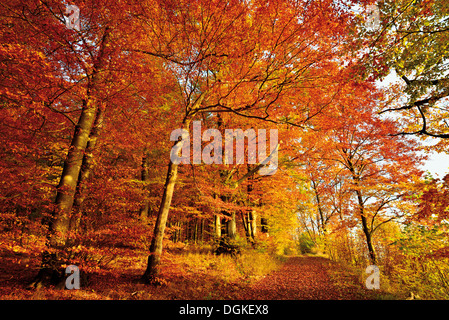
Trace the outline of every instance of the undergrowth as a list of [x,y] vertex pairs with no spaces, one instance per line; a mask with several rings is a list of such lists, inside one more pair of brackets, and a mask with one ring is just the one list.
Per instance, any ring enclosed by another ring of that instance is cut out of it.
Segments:
[[277,269],[281,264],[281,259],[266,253],[257,252],[256,250],[246,249],[236,256],[226,255],[216,255],[212,253],[197,253],[195,252],[186,254],[180,259],[184,265],[188,270],[207,271],[209,275],[213,274],[227,282],[241,281],[250,282],[254,281]]
[[0,276],[0,299],[109,299],[233,299],[239,296],[241,289],[256,282],[269,273],[280,267],[282,263],[281,259],[262,250],[243,248],[238,255],[225,254],[219,255],[213,254],[213,245],[190,245],[167,243],[162,258],[162,265],[160,277],[157,286],[145,285],[138,282],[145,269],[148,251],[129,246],[124,246],[112,244],[108,247],[80,246],[81,254],[78,261],[80,270],[88,271],[90,282],[79,290],[71,290],[57,289],[51,286],[34,290],[27,289],[27,285],[38,272],[40,263],[40,255],[36,254],[35,247],[15,245],[14,239],[3,239],[12,245],[0,252],[0,258],[3,264]]

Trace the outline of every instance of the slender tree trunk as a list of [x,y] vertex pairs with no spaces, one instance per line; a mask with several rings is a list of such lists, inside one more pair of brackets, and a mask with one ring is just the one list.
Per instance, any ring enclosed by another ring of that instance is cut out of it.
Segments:
[[[151,283],[154,278],[158,276],[160,270],[159,269],[163,247],[163,239],[169,211],[177,178],[178,165],[170,161],[168,167],[166,180],[163,191],[163,194],[159,210],[150,247],[150,252],[148,258],[148,262],[146,270],[142,278],[143,282]],[[184,120],[182,128],[188,131],[190,120]],[[181,143],[179,140],[174,145]],[[181,148],[179,148],[179,152],[181,152]]]
[[182,240],[181,235],[181,231],[183,227],[181,221],[177,221],[174,225],[176,226],[176,229],[174,233],[174,238],[173,242],[181,242]]
[[[149,164],[149,153],[147,149],[145,147],[144,153],[142,158],[141,171],[141,178],[142,182],[147,183],[149,180],[149,170],[148,172]],[[144,221],[147,217],[148,219],[149,207],[149,203],[147,186],[145,185],[144,189],[145,191],[145,198],[141,206],[139,215],[140,219]]]
[[326,219],[324,218],[323,207],[322,209],[321,199],[318,190],[317,185],[314,179],[311,179],[312,185],[313,190],[314,190],[318,213],[317,225],[317,229],[321,238],[323,239],[323,245],[324,253],[328,252],[327,234],[326,225]]
[[217,214],[215,215],[214,216],[214,235],[216,240],[220,239],[222,235],[221,230],[221,216]]
[[182,241],[181,238],[181,234],[182,226],[181,221],[178,221],[176,224],[177,228],[176,233],[176,242],[178,242]]
[[201,218],[200,223],[200,235],[199,239],[200,243],[203,243],[204,239],[204,220],[205,219]]
[[244,213],[243,210],[240,210],[242,221],[242,222],[244,229],[246,237],[249,242],[250,239],[250,235],[249,218],[249,214],[248,212]]
[[148,257],[148,264],[142,280],[146,282],[150,282],[155,277],[159,274],[159,267],[163,246],[163,239],[170,206],[176,181],[177,177],[178,165],[170,162],[168,168],[167,176],[160,208],[155,225],[154,232],[150,247],[150,253]]
[[367,221],[364,210],[364,206],[362,197],[361,192],[358,190],[356,191],[358,200],[359,208],[359,212],[361,220],[362,225],[362,229],[364,233],[366,240],[370,260],[373,265],[377,264],[377,259],[376,255],[372,241],[372,234],[369,229]]
[[256,236],[257,230],[257,214],[255,210],[251,210],[249,214],[250,218],[250,225],[249,223],[250,231],[250,236],[252,240],[253,241],[254,241]]
[[150,206],[149,205],[149,200],[147,199],[145,199],[141,206],[139,214],[139,218],[143,221],[144,221],[148,218]]
[[231,239],[236,239],[237,232],[236,229],[236,225],[235,212],[232,212],[231,217],[226,223],[227,236]]
[[249,243],[254,243],[257,230],[257,216],[256,211],[253,209],[248,211],[244,214],[242,211],[242,218],[246,236]]
[[[246,217],[246,225],[245,229],[247,236],[248,242],[254,245],[255,241],[255,238],[257,230],[257,215],[255,209],[251,208],[251,209],[247,211]],[[247,191],[247,205],[250,207],[256,206],[256,202],[255,204],[251,197],[253,192],[255,183],[254,178],[254,173],[253,173],[254,166],[247,164],[247,174],[251,174],[248,178]]]
[[361,216],[361,218],[363,229],[364,234],[365,234],[369,255],[370,260],[373,265],[376,265],[377,261],[377,258],[372,241],[372,235],[368,228],[367,221],[365,216]]
[[267,218],[261,217],[261,232],[264,233],[268,233],[268,223]]
[[368,225],[366,217],[363,199],[361,191],[357,188],[360,184],[360,179],[358,174],[357,174],[351,161],[349,158],[347,161],[349,169],[352,175],[352,178],[356,187],[355,194],[356,192],[358,202],[359,212],[360,217],[362,225],[362,229],[365,235],[370,260],[373,265],[375,265],[377,261],[376,255],[372,241],[372,233]]
[[195,219],[194,222],[194,243],[197,244],[198,240],[198,219]]
[[[169,211],[177,177],[178,166],[170,161],[168,168],[167,175],[162,198],[155,226],[154,233],[150,247],[150,254],[149,254],[147,267],[142,279],[143,282],[151,283],[154,278],[159,274],[159,267],[161,258],[163,243],[162,243]],[[182,124],[182,128],[189,131],[190,120],[189,117],[195,115],[195,110],[200,106],[208,91],[204,91],[195,101],[189,110]],[[174,143],[175,145],[179,143],[179,141]],[[181,148],[178,148],[179,152],[181,152]]]

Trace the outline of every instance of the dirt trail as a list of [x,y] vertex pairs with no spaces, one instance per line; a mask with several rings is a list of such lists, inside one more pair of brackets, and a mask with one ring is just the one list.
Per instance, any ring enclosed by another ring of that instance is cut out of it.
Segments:
[[243,299],[295,300],[308,299],[318,300],[341,299],[349,300],[360,299],[376,299],[376,293],[365,288],[362,284],[358,282],[356,277],[345,272],[340,265],[322,257],[290,257],[280,269],[270,274],[245,290]]

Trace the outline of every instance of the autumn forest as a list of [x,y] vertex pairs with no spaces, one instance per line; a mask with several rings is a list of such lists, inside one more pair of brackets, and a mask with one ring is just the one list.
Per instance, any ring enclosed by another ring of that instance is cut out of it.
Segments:
[[0,3],[0,299],[12,300],[80,299],[199,300],[284,299],[449,299],[449,168],[441,177],[422,169],[433,153],[449,154],[449,82],[446,57],[449,53],[449,3],[444,0],[130,0],[103,1],[11,0]]

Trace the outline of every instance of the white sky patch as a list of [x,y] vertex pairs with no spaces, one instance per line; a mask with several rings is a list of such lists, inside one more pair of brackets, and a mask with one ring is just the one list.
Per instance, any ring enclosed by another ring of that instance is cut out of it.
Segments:
[[[422,169],[431,173],[434,178],[442,178],[449,173],[449,154],[445,153],[430,152],[428,155],[428,159],[422,167]],[[376,86],[381,87],[388,88],[388,86],[395,82],[402,81],[396,74],[394,71],[393,71],[381,81],[377,81]],[[440,138],[433,138],[429,137],[425,142],[420,141],[421,144],[428,146],[434,145],[438,142]],[[394,112],[388,112],[388,117],[394,118]]]

